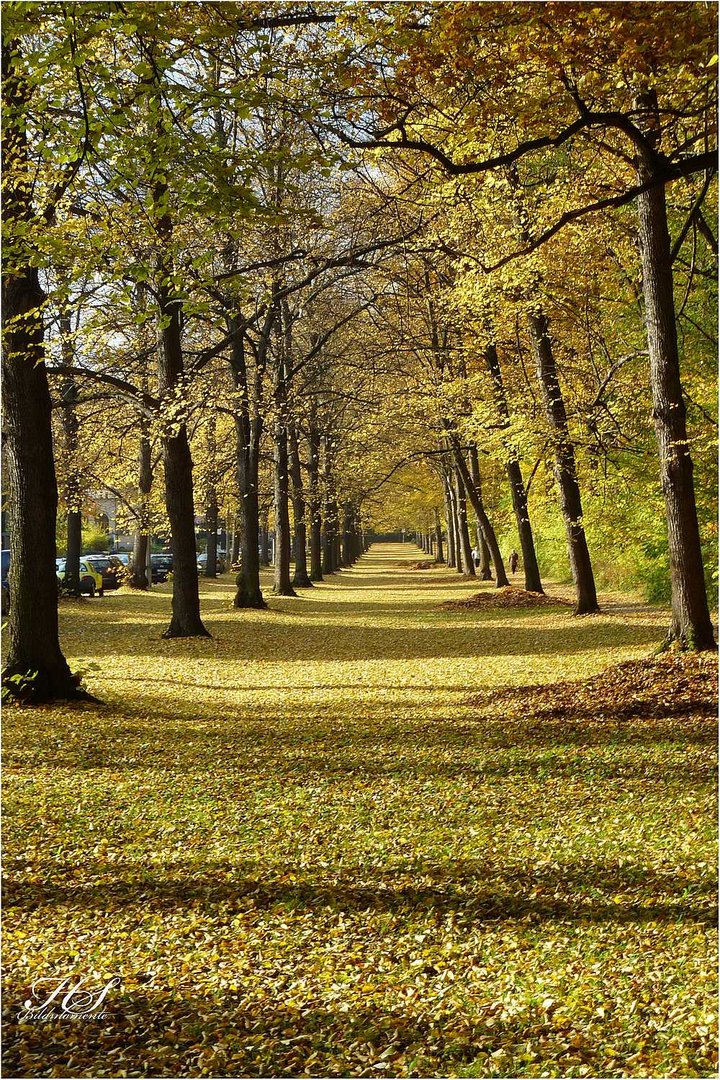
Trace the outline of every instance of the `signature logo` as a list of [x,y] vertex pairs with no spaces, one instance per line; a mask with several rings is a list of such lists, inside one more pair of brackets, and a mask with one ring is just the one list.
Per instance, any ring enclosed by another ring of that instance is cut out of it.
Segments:
[[104,983],[90,982],[87,977],[67,976],[63,978],[45,978],[35,981],[30,987],[28,996],[19,1012],[19,1019],[38,1021],[62,1019],[79,1020],[91,1020],[102,1019],[108,1015],[103,1006],[109,992],[120,985],[121,979],[116,975]]

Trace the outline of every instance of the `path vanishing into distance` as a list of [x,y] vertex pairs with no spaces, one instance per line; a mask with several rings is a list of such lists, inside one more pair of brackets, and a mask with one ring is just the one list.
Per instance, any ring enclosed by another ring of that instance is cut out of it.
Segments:
[[[377,544],[354,566],[295,598],[269,598],[269,611],[233,611],[233,577],[200,581],[203,617],[213,639],[164,640],[171,586],[61,604],[61,640],[70,662],[105,705],[7,709],[5,720],[5,940],[6,1076],[377,1076],[706,1075],[712,1070],[715,963],[712,893],[715,861],[714,724],[700,717],[594,718],[591,699],[578,717],[533,717],[531,692],[503,696],[504,689],[592,676],[617,662],[646,657],[662,636],[668,613],[602,595],[603,614],[576,619],[564,607],[446,610],[441,604],[493,589],[446,569],[412,570],[422,556],[414,545]],[[107,994],[108,1019],[95,1023],[17,1024],[14,1019],[40,966],[50,979],[83,972],[96,982],[118,975],[122,984]]]

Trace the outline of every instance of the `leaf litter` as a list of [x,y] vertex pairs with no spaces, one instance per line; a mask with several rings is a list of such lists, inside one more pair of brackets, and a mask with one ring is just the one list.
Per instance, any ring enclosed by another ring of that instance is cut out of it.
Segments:
[[[5,1074],[9,1076],[707,1076],[716,1062],[716,723],[709,710],[711,660],[646,659],[664,633],[666,614],[645,609],[575,621],[564,609],[488,610],[486,618],[438,609],[438,598],[463,599],[473,587],[448,570],[412,582],[393,566],[399,550],[388,545],[300,599],[270,598],[270,612],[232,611],[232,576],[200,585],[212,641],[163,641],[171,588],[96,600],[61,612],[63,643],[74,668],[84,668],[106,706],[8,709],[5,716]],[[123,979],[98,1023],[27,1023],[18,1016],[32,982],[72,974]],[[612,720],[613,699],[640,709],[639,715]]]

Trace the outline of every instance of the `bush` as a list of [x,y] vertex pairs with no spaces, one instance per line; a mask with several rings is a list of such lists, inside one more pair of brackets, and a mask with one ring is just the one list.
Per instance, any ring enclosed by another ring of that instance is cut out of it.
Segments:
[[82,530],[82,554],[101,552],[108,552],[110,549],[110,538],[106,531],[95,525],[89,525]]

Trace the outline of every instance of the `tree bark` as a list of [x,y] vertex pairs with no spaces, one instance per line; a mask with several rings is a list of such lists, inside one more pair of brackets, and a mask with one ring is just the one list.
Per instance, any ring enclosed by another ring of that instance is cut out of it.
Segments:
[[290,534],[288,477],[287,399],[284,364],[277,373],[274,393],[275,413],[274,438],[274,501],[275,523],[275,558],[273,591],[276,595],[295,596],[290,577],[290,563],[291,541]]
[[310,520],[310,579],[314,582],[322,581],[322,517],[319,484],[320,438],[318,433],[315,400],[314,395],[311,395],[308,435],[308,508]]
[[[527,502],[527,494],[523,480],[520,462],[513,448],[506,442],[506,458],[505,467],[510,487],[513,507],[521,546],[526,590],[543,593]],[[510,428],[510,416],[506,393],[496,346],[492,343],[487,346],[485,355],[492,382],[496,409],[501,428],[506,429]]]
[[211,484],[207,489],[206,506],[207,555],[204,576],[210,578],[217,578],[217,529],[219,517],[219,511],[216,488]]
[[445,560],[444,558],[443,545],[442,528],[439,510],[435,506],[434,511],[435,545],[435,561],[442,564]]
[[343,568],[350,568],[353,562],[352,549],[352,529],[351,525],[352,515],[352,508],[350,504],[346,502],[343,507],[343,520],[342,541],[341,564]]
[[147,577],[148,549],[150,541],[149,506],[149,496],[152,485],[152,460],[147,418],[141,416],[140,425],[140,441],[138,459],[138,485],[140,497],[138,512],[138,525],[134,538],[132,564],[130,579],[131,587],[146,590],[151,584]]
[[448,568],[456,568],[456,557],[455,526],[455,519],[453,501],[449,481],[445,475],[443,484],[444,488],[446,525],[447,529],[447,548],[448,550],[447,563]]
[[270,552],[269,512],[264,509],[262,517],[260,547],[260,566],[266,568],[271,565]]
[[481,580],[492,580],[491,563],[490,551],[485,540],[479,521],[476,516],[476,536],[478,548],[479,560],[478,575]]
[[[9,641],[2,678],[3,690],[10,696],[34,702],[90,697],[79,689],[60,648],[57,609],[56,547],[55,542],[58,495],[52,443],[51,401],[44,359],[43,293],[28,240],[13,239],[12,259],[6,248],[2,281],[2,310],[5,341],[2,358],[4,448],[10,524],[9,612],[8,621]],[[30,92],[20,72],[19,43],[4,39],[2,47],[2,69],[5,99],[4,136],[4,216],[10,234],[20,234],[34,223],[24,115]]]
[[476,577],[474,562],[472,556],[472,551],[467,522],[467,512],[465,488],[460,471],[455,469],[455,489],[458,525],[458,533],[460,542],[459,563],[462,572],[465,576]]
[[475,472],[475,477],[473,477],[455,435],[451,435],[451,443],[458,474],[461,479],[479,523],[489,551],[495,572],[496,587],[501,588],[509,584],[506,574],[502,557],[494,530],[490,522],[484,507],[479,480],[479,469],[476,457],[472,466]]
[[[165,211],[158,215],[157,227],[162,249],[159,260],[157,292],[160,321],[158,360],[159,395],[171,414],[167,419],[163,439],[165,486],[165,503],[171,530],[171,542],[173,557],[173,589],[171,622],[163,636],[167,638],[198,636],[210,636],[203,624],[200,615],[196,541],[195,535],[192,461],[184,414],[184,403],[179,398],[184,372],[180,322],[182,301],[172,295],[168,282],[172,277],[171,243],[172,239],[172,221]],[[164,182],[155,184],[154,195],[156,208],[167,205],[168,189]]]
[[295,563],[292,584],[294,588],[305,588],[312,587],[312,582],[308,574],[307,561],[307,539],[306,508],[298,437],[294,422],[290,420],[288,426],[288,435],[290,459],[290,473],[291,477],[294,526]]
[[[671,253],[664,185],[657,184],[638,197],[639,235],[642,270],[642,285],[650,362],[650,382],[653,405],[653,420],[659,452],[661,482],[666,510],[671,581],[672,621],[667,642],[677,642],[682,649],[699,651],[716,649],[716,644],[708,607],[694,487],[693,465],[687,433],[686,408],[681,384],[674,300]],[[660,141],[657,101],[654,94],[644,95],[639,102],[648,114],[648,136],[655,142]],[[637,166],[639,183],[645,183],[652,178],[652,163],[640,156]]]
[[330,439],[326,435],[323,439],[323,476],[325,491],[325,503],[323,540],[323,574],[333,574],[337,568],[335,543],[338,527],[337,503],[334,497],[334,491],[332,475],[332,465],[330,447]]
[[528,316],[530,335],[547,416],[554,434],[554,474],[560,497],[561,508],[567,536],[569,560],[576,592],[575,615],[594,613],[599,610],[592,566],[583,524],[583,513],[573,445],[570,437],[565,406],[560,385],[546,317],[541,311]]
[[205,495],[205,518],[207,541],[204,576],[208,578],[217,578],[217,536],[219,516],[218,496],[215,482],[216,434],[215,414],[211,413],[208,424],[206,445],[207,467],[209,475]]
[[[240,495],[240,524],[238,540],[241,565],[236,577],[236,589],[233,604],[236,608],[263,609],[267,607],[260,586],[261,555],[259,551],[260,534],[258,484],[260,442],[262,434],[262,421],[257,411],[253,415],[250,399],[250,391],[244,345],[238,319],[231,319],[228,324],[233,336],[230,360],[236,392],[237,405],[234,414],[236,438],[236,464],[238,488]],[[266,560],[267,538],[265,530],[262,549]]]

